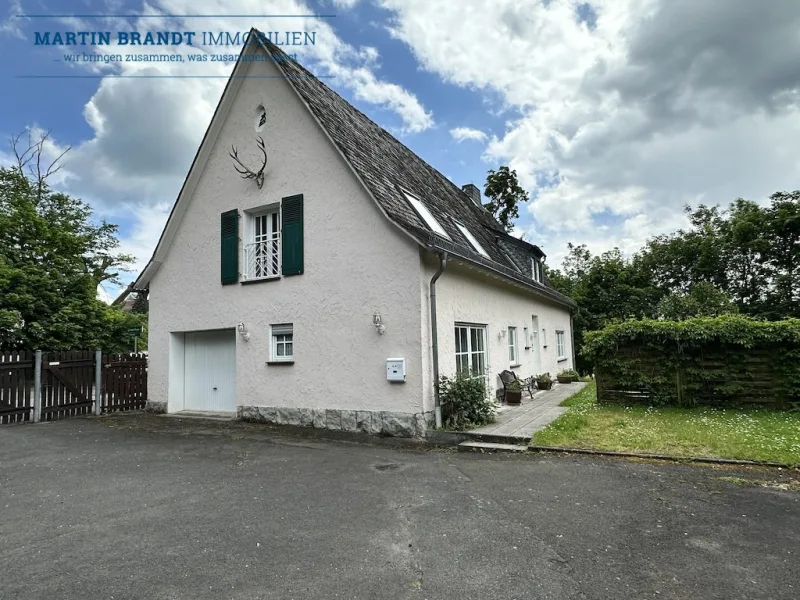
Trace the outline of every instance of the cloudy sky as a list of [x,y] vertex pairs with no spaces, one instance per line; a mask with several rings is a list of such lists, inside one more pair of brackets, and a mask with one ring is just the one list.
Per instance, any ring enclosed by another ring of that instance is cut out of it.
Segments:
[[[588,0],[149,0],[4,0],[0,13],[0,138],[31,128],[52,129],[51,153],[72,145],[58,185],[92,203],[98,216],[119,223],[124,250],[138,256],[137,269],[145,265],[222,91],[232,64],[65,63],[65,52],[125,52],[128,48],[63,48],[35,45],[35,32],[76,31],[247,31],[252,25],[264,31],[315,31],[316,44],[291,49],[313,72],[456,183],[483,183],[487,169],[510,164],[532,196],[516,227],[543,248],[556,266],[570,241],[601,251],[616,246],[633,253],[648,236],[683,226],[683,204],[726,203],[739,196],[764,201],[772,191],[800,188],[800,4],[795,0]],[[226,48],[181,46],[156,51],[221,53]]]

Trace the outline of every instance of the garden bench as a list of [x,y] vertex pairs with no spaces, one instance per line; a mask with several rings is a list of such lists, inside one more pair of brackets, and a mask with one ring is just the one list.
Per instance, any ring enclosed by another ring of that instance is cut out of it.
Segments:
[[515,381],[519,381],[520,387],[527,390],[531,397],[533,399],[534,391],[534,382],[533,377],[524,379],[520,379],[513,371],[505,370],[498,374],[503,384],[503,400],[505,401],[507,392],[511,383]]

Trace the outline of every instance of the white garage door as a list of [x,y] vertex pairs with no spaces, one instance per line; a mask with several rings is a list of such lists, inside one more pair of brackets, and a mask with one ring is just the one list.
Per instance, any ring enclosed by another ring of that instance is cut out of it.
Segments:
[[185,334],[185,383],[184,387],[185,397],[184,410],[193,411],[205,411],[236,412],[236,391],[235,334],[234,330],[223,330],[213,331],[190,332]]

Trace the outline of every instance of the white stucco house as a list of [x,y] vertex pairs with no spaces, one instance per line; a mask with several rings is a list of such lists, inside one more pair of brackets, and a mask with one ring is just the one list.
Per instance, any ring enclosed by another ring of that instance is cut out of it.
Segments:
[[[156,411],[220,411],[259,421],[399,435],[420,435],[436,421],[436,376],[468,367],[484,373],[493,389],[500,387],[498,373],[509,368],[523,377],[544,372],[555,373],[574,364],[571,318],[575,303],[552,288],[543,273],[544,254],[538,247],[509,235],[480,204],[480,191],[472,184],[459,188],[254,30],[227,85],[151,259],[133,286],[149,292],[149,409]],[[233,145],[241,162],[255,172],[264,158],[256,143],[261,138],[268,158],[261,180],[241,178],[230,155]]]

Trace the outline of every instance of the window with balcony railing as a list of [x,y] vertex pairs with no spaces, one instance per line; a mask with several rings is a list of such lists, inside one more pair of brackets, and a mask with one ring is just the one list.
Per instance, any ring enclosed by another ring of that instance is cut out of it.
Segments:
[[251,216],[251,233],[250,242],[244,244],[244,276],[246,280],[261,279],[281,276],[281,242],[280,219],[279,210],[256,214]]

